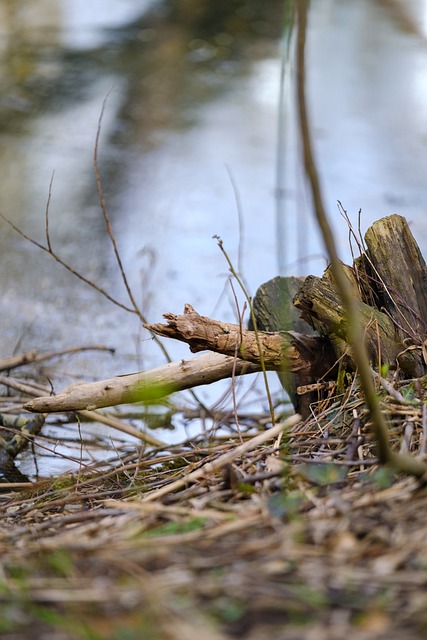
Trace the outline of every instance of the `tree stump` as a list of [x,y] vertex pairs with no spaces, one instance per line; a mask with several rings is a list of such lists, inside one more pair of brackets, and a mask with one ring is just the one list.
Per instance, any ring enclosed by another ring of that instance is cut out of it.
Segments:
[[[365,250],[352,266],[345,266],[347,276],[352,284],[365,331],[365,342],[373,367],[378,368],[386,362],[392,369],[400,370],[401,376],[407,378],[420,377],[426,374],[427,292],[427,271],[425,261],[404,217],[392,214],[374,223],[365,234]],[[329,267],[321,277],[309,276],[304,279],[288,278],[276,278],[260,286],[254,299],[254,311],[257,324],[262,330],[281,331],[297,327],[299,331],[307,333],[307,325],[318,335],[328,339],[338,361],[344,359],[348,367],[352,367],[351,348],[347,341],[347,322],[345,310],[337,293]],[[298,373],[281,372],[279,376],[293,403],[300,412],[307,413],[295,393],[296,388],[305,381]]]

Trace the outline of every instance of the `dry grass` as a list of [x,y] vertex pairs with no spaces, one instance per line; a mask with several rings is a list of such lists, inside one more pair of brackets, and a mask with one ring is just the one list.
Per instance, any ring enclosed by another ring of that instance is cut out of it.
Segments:
[[[263,426],[265,416],[239,416],[240,433],[212,434],[168,450],[118,447],[107,462],[82,465],[78,472],[35,483],[16,493],[5,490],[1,497],[0,544],[2,559],[0,579],[0,635],[5,638],[88,639],[120,639],[139,638],[159,640],[247,638],[251,640],[293,638],[424,638],[427,626],[427,544],[427,492],[414,478],[396,477],[376,464],[374,445],[358,388],[353,382],[339,394],[336,389],[326,389],[311,420],[296,423],[278,438]],[[394,448],[424,456],[426,420],[419,384],[398,390],[389,386],[381,391],[381,403],[388,419]]]

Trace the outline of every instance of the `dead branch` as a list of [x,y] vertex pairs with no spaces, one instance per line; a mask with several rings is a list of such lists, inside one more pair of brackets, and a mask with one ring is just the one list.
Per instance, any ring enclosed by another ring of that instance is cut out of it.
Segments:
[[[193,359],[168,364],[149,371],[126,375],[86,384],[73,384],[57,396],[41,397],[26,403],[25,408],[31,411],[42,412],[87,410],[121,404],[155,400],[174,392],[210,383],[236,375],[242,375],[260,371],[259,353],[254,333],[239,326],[214,320],[197,314],[190,305],[186,305],[184,315],[165,314],[168,324],[159,324],[146,326],[153,332],[187,342],[192,351],[209,350],[218,352],[203,355]],[[335,363],[335,355],[328,342],[317,336],[307,336],[293,332],[273,333],[259,332],[266,367],[271,370],[281,370],[287,368],[291,371],[322,375]]]
[[34,399],[25,404],[25,410],[40,412],[79,411],[144,401],[153,401],[174,392],[189,389],[195,386],[211,383],[231,376],[234,363],[236,364],[236,376],[259,371],[260,367],[255,364],[247,362],[228,356],[210,353],[202,355],[194,359],[171,363],[146,372],[142,372],[120,376],[91,383],[73,384],[56,396],[47,396]]
[[[188,303],[184,308],[184,315],[177,315],[170,313],[164,314],[167,324],[144,325],[151,331],[162,336],[176,339],[188,343],[192,352],[197,352],[203,350],[209,350],[226,355],[235,356],[246,361],[259,364],[261,356],[269,370],[288,370],[292,372],[303,372],[321,376],[335,361],[335,355],[327,341],[317,336],[310,336],[291,331],[275,332],[258,332],[259,342],[256,338],[256,332],[245,329],[238,325],[217,321],[198,314]],[[262,350],[260,355],[259,344]]]
[[20,354],[3,358],[0,359],[0,371],[7,371],[28,364],[40,363],[58,357],[71,354],[94,350],[99,351],[105,351],[114,354],[115,349],[101,345],[94,345],[92,346],[69,348],[57,351],[39,353],[37,350],[33,350]]

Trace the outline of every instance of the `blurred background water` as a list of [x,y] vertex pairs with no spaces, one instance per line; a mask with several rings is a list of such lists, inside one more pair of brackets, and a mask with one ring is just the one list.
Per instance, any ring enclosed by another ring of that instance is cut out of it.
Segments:
[[[127,274],[148,321],[157,323],[165,312],[179,313],[188,301],[202,314],[233,321],[236,317],[225,261],[212,236],[218,233],[236,267],[240,267],[252,294],[261,283],[278,274],[322,273],[326,260],[305,190],[292,99],[292,61],[286,66],[285,92],[280,100],[284,1],[234,0],[219,2],[204,0],[72,0],[0,0],[0,211],[33,238],[43,242],[45,208],[53,172],[50,228],[53,247],[75,268],[126,303],[126,297],[100,211],[93,168],[94,143],[103,101],[107,98],[100,139],[99,163],[108,210]],[[328,208],[343,258],[349,261],[348,230],[336,207],[339,199],[355,223],[360,208],[363,230],[381,216],[397,212],[407,217],[424,253],[427,249],[427,25],[427,1],[318,0],[311,6],[308,39],[308,93],[315,150]],[[98,378],[163,364],[164,357],[134,317],[108,303],[0,221],[0,355],[28,349],[60,348],[97,342],[117,348],[117,357],[85,355],[64,365],[65,373]],[[173,359],[189,356],[185,345],[167,344]],[[237,200],[241,202],[240,224]]]

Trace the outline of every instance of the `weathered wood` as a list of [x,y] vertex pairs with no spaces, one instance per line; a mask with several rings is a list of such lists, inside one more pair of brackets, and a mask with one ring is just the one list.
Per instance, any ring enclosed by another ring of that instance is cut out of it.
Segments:
[[[426,336],[427,304],[427,271],[422,255],[405,219],[394,214],[375,222],[368,230],[365,236],[367,250],[355,263],[354,268],[346,267],[346,273],[353,285],[355,296],[359,301],[359,309],[365,331],[368,353],[374,365],[385,363],[399,367],[408,377],[420,377],[426,373],[426,367],[421,348]],[[329,336],[338,356],[351,355],[347,341],[347,323],[343,306],[337,293],[329,269],[321,278],[308,276],[294,300],[294,305],[302,311],[302,317],[313,326],[320,335]]]
[[184,309],[184,315],[164,314],[167,324],[145,325],[148,329],[160,336],[173,338],[185,342],[189,345],[192,352],[196,352],[208,349],[226,355],[231,355],[250,362],[259,364],[262,360],[267,369],[274,370],[288,369],[290,371],[307,375],[322,375],[335,361],[335,355],[330,348],[329,341],[317,336],[311,336],[291,331],[273,332],[269,333],[261,331],[256,332],[245,329],[241,326],[214,320],[198,314],[188,303]]
[[79,383],[71,385],[55,396],[43,396],[27,402],[24,406],[26,410],[37,412],[52,412],[90,410],[106,407],[137,402],[152,401],[174,392],[191,388],[195,386],[207,384],[232,376],[234,370],[236,376],[256,372],[261,370],[260,366],[255,364],[219,354],[209,353],[192,359],[175,362],[144,372],[134,373],[89,383]]
[[[198,315],[190,305],[186,305],[184,315],[165,314],[168,324],[149,325],[150,330],[162,336],[172,337],[189,343],[191,351],[212,350],[222,353],[209,353],[192,359],[166,365],[150,371],[127,375],[85,384],[74,384],[55,396],[37,398],[25,404],[27,410],[40,412],[89,410],[104,407],[156,399],[172,393],[238,375],[261,371],[259,351],[255,333],[232,324],[220,322]],[[306,336],[295,332],[271,333],[258,332],[266,370],[283,369],[286,365],[293,371],[311,375],[315,369],[320,375],[333,365],[335,356],[327,340],[317,336]]]
[[[330,277],[322,277],[308,276],[294,300],[295,306],[302,311],[304,318],[308,320],[320,335],[328,336],[332,342],[339,356],[349,353],[347,341],[347,333],[348,325],[344,308]],[[392,321],[384,314],[360,301],[359,308],[366,333],[366,340],[369,352],[373,359],[378,358],[379,340],[381,341],[381,352],[386,359],[394,360],[402,347],[395,342],[395,329]]]
[[427,269],[425,261],[404,217],[395,214],[376,221],[366,232],[365,237],[367,252],[363,257],[365,262],[365,269],[370,278],[371,289],[376,293],[378,307],[386,310],[394,320],[397,331],[402,339],[408,337],[415,344],[420,344],[425,340],[427,333]]
[[[294,300],[295,305],[304,312],[304,318],[309,318],[320,334],[329,337],[338,357],[346,357],[351,363],[351,350],[347,341],[348,323],[345,316],[345,311],[338,295],[329,278],[309,276]],[[374,366],[386,363],[392,366],[399,365],[409,377],[418,377],[424,374],[425,370],[419,354],[412,350],[408,351],[406,346],[396,330],[395,324],[391,318],[377,309],[359,301],[359,310],[365,330],[365,338],[369,356]]]

